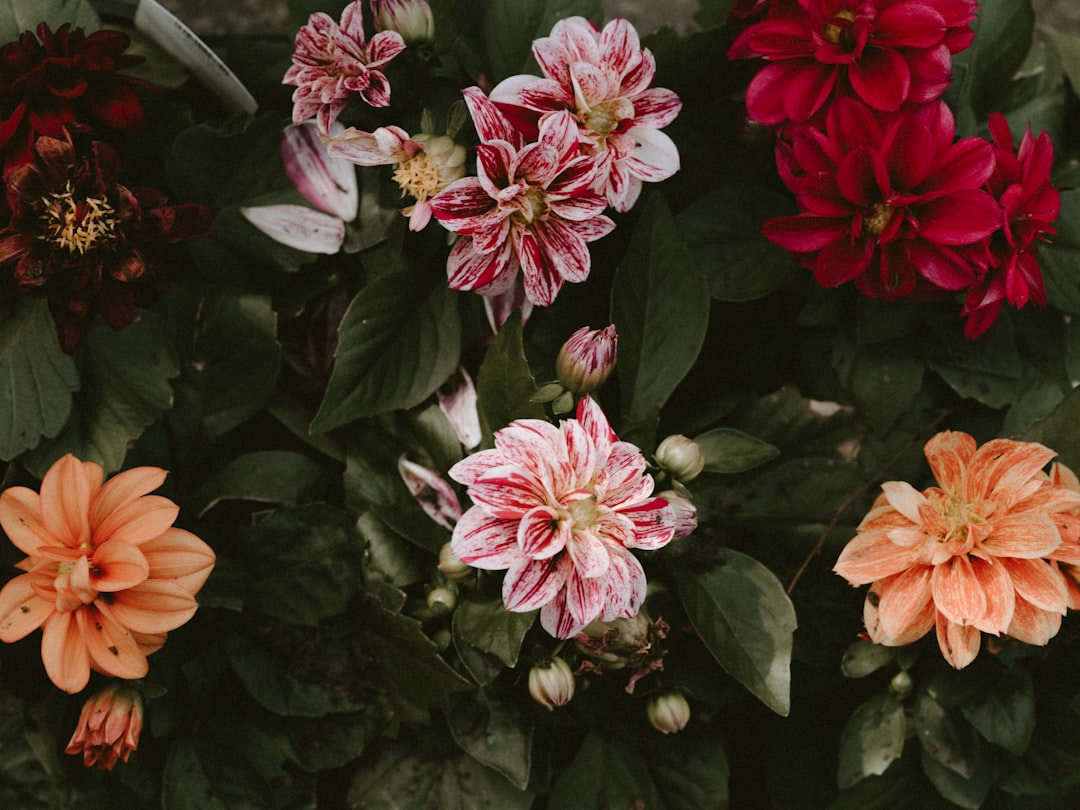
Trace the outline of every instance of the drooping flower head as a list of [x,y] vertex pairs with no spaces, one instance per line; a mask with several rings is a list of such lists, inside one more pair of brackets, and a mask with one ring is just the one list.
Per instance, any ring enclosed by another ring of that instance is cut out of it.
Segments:
[[564,283],[585,281],[592,266],[587,244],[607,234],[615,227],[614,222],[602,214],[606,199],[594,190],[597,160],[579,152],[576,121],[565,109],[541,120],[537,142],[527,143],[522,135],[477,86],[463,91],[481,142],[477,147],[477,176],[461,178],[430,200],[434,216],[446,228],[463,236],[453,246],[448,261],[449,287],[460,290],[472,290],[487,295],[499,295],[509,291],[521,270],[526,298],[538,306],[550,306]]
[[850,280],[869,297],[892,300],[913,294],[927,298],[965,289],[979,280],[989,260],[987,239],[1001,224],[1000,208],[992,195],[982,188],[995,169],[993,150],[984,139],[969,137],[954,142],[955,124],[947,105],[940,102],[883,116],[857,100],[843,98],[829,106],[824,131],[808,125],[794,128],[791,145],[778,148],[781,176],[795,194],[800,214],[766,221],[763,232],[771,241],[795,253],[823,287],[831,288]]
[[83,754],[84,765],[102,770],[112,770],[117,761],[127,762],[131,753],[137,749],[144,720],[143,702],[138,691],[120,682],[115,681],[88,698],[81,712],[75,732],[65,748],[67,754]]
[[878,111],[896,111],[906,102],[921,104],[941,97],[951,81],[951,56],[968,47],[974,35],[970,27],[977,10],[976,0],[798,0],[794,2],[769,4],[767,16],[740,33],[727,53],[730,59],[762,58],[768,62],[752,79],[745,96],[749,115],[756,122],[767,125],[809,121],[831,99],[854,96]]
[[466,486],[474,504],[454,527],[452,549],[463,562],[486,570],[507,570],[501,592],[508,611],[526,612],[539,608],[542,626],[554,637],[570,638],[595,619],[609,620],[636,615],[644,599],[646,582],[642,566],[629,549],[657,549],[671,541],[676,522],[667,502],[652,496],[653,479],[645,473],[646,462],[637,446],[617,440],[600,408],[588,396],[579,403],[575,419],[564,420],[558,427],[540,420],[516,420],[495,434],[495,448],[471,455],[450,469],[450,477]]
[[315,117],[322,133],[328,133],[333,123],[350,102],[357,98],[374,107],[386,107],[390,101],[390,86],[385,76],[379,69],[404,50],[405,44],[400,34],[392,30],[380,31],[367,42],[363,27],[362,2],[355,0],[345,7],[339,24],[322,11],[314,13],[296,35],[292,64],[283,77],[283,83],[297,86],[293,96],[293,124]]
[[657,182],[672,176],[680,167],[678,150],[671,138],[659,131],[675,120],[682,103],[672,90],[650,87],[655,75],[655,60],[650,50],[641,48],[636,28],[624,18],[611,21],[600,31],[584,17],[572,17],[557,21],[549,36],[536,40],[532,50],[545,78],[522,75],[507,78],[492,90],[491,98],[515,119],[545,117],[564,109],[574,116],[583,148],[598,159],[597,187],[613,208],[624,213],[636,202],[644,182]]
[[33,160],[32,145],[38,134],[63,139],[65,125],[76,123],[92,127],[102,137],[141,129],[144,123],[144,112],[138,89],[155,89],[151,83],[117,72],[143,62],[143,56],[124,53],[131,41],[127,34],[103,29],[86,36],[84,29],[64,24],[54,32],[46,23],[40,23],[34,33],[26,30],[18,40],[0,47],[0,142],[6,167]]
[[[208,233],[212,214],[202,205],[167,205],[165,194],[151,188],[130,188],[120,183],[120,160],[110,147],[79,132],[61,139],[41,135],[34,144],[34,161],[14,167],[4,174],[8,215],[0,219],[0,270],[5,276],[0,288],[10,295],[47,298],[56,325],[61,347],[70,354],[79,348],[97,311],[112,328],[119,329],[131,322],[138,293],[159,293],[165,286],[164,252],[167,244]],[[15,302],[5,299],[2,304],[9,311]]]
[[940,648],[947,661],[956,668],[966,667],[979,652],[981,633],[1006,634],[1028,644],[1044,645],[1057,633],[1068,603],[1067,582],[1057,566],[1045,560],[1063,545],[1057,522],[1080,506],[1080,493],[1053,483],[1043,468],[1055,454],[1041,444],[997,438],[979,447],[969,434],[945,431],[930,439],[924,450],[938,485],[920,492],[906,482],[888,482],[833,568],[853,585],[870,584],[863,615],[870,640],[893,647],[912,643],[935,627]]
[[0,642],[14,642],[42,627],[41,651],[47,675],[57,687],[72,694],[86,687],[91,669],[117,678],[136,679],[148,674],[147,656],[164,645],[166,634],[188,621],[198,608],[193,595],[201,588],[216,561],[213,551],[195,535],[172,526],[179,510],[172,500],[149,494],[164,482],[166,471],[145,466],[124,471],[103,484],[104,472],[96,463],[80,461],[70,454],[59,459],[43,477],[40,494],[22,486],[8,488],[0,496],[0,523],[11,542],[28,556],[16,566],[26,572],[11,579],[0,591]]
[[1030,301],[1041,307],[1046,304],[1046,290],[1037,258],[1038,244],[1056,231],[1052,225],[1060,210],[1060,194],[1050,181],[1053,158],[1053,145],[1045,131],[1035,138],[1029,125],[1016,148],[1005,117],[995,112],[987,120],[994,143],[995,169],[986,186],[1002,208],[1002,226],[990,239],[990,270],[980,284],[969,291],[962,314],[966,316],[965,335],[971,340],[986,331],[996,318],[1005,302],[1020,309]]

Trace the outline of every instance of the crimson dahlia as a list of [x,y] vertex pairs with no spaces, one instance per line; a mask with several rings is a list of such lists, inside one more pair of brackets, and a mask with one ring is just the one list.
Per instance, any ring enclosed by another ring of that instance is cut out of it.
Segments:
[[955,126],[950,110],[941,102],[883,116],[855,99],[839,99],[829,107],[824,131],[808,126],[794,127],[791,146],[780,149],[781,175],[795,194],[801,213],[766,221],[763,232],[773,243],[798,254],[820,284],[829,288],[850,281],[869,297],[891,300],[910,295],[925,298],[940,297],[944,291],[965,290],[980,279],[989,260],[988,237],[999,227],[1001,211],[993,196],[982,188],[994,170],[994,153],[987,141],[966,137],[954,143]]
[[940,97],[951,81],[951,56],[969,46],[973,36],[970,26],[977,8],[976,0],[801,0],[770,3],[766,17],[752,25],[734,40],[728,54],[730,59],[763,58],[769,63],[754,76],[745,95],[749,116],[761,124],[778,125],[788,121],[805,122],[822,109],[829,98],[854,96],[877,110],[896,111],[906,102],[925,103]]

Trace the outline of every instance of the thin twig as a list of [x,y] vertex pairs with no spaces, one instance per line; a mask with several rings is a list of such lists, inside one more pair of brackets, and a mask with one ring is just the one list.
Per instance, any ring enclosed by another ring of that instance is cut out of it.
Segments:
[[825,542],[844,514],[859,498],[880,481],[883,477],[915,444],[919,436],[933,429],[951,413],[951,408],[940,412],[935,418],[916,434],[898,451],[869,479],[840,504],[822,533],[792,578],[786,590],[789,596],[811,562],[822,550]]

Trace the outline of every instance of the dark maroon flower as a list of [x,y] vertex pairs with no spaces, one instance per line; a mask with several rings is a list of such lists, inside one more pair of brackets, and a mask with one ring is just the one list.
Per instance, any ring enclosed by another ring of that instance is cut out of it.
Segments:
[[982,281],[969,291],[961,315],[966,316],[965,337],[974,339],[986,331],[997,317],[1005,301],[1019,309],[1030,301],[1041,307],[1046,303],[1045,285],[1036,255],[1039,241],[1046,241],[1046,236],[1055,233],[1052,223],[1060,211],[1060,194],[1050,181],[1054,147],[1045,131],[1035,138],[1029,125],[1016,149],[1007,121],[996,112],[990,116],[988,123],[995,147],[996,167],[987,184],[987,188],[999,202],[1002,212],[1001,228],[992,237],[990,243],[990,269]]
[[982,188],[995,168],[991,145],[981,138],[964,138],[954,143],[955,125],[948,107],[940,102],[882,116],[855,99],[838,99],[828,108],[825,131],[808,126],[792,128],[792,144],[779,152],[785,165],[782,177],[795,193],[801,214],[769,220],[764,227],[765,235],[775,243],[798,254],[822,286],[833,287],[851,280],[867,296],[890,300],[911,295],[924,298],[940,297],[943,291],[964,290],[979,281],[989,260],[987,238],[1000,226],[1000,209],[992,195]]
[[137,89],[155,89],[151,83],[116,72],[144,61],[142,56],[124,53],[130,42],[129,36],[118,31],[101,30],[87,36],[83,29],[64,24],[54,32],[44,23],[37,26],[37,36],[26,30],[17,41],[0,47],[0,146],[4,151],[4,166],[8,167],[33,160],[31,148],[38,134],[62,139],[64,126],[76,122],[93,128],[102,136],[121,131],[138,131],[144,122],[142,102]]
[[770,3],[766,17],[740,33],[727,53],[732,60],[760,57],[769,62],[752,79],[745,98],[751,119],[766,125],[808,121],[830,98],[855,96],[879,111],[897,111],[905,102],[925,103],[941,97],[951,79],[951,56],[970,45],[972,34],[970,27],[977,8],[976,0],[801,0]]
[[165,286],[163,258],[165,244],[208,233],[211,217],[209,209],[199,205],[168,206],[165,195],[154,189],[130,189],[119,183],[120,162],[114,150],[82,133],[60,139],[41,135],[34,144],[33,161],[10,168],[4,175],[7,208],[0,231],[0,266],[4,275],[5,309],[13,308],[12,296],[47,297],[62,348],[70,354],[80,347],[96,310],[116,330],[131,322],[138,291],[160,292]]

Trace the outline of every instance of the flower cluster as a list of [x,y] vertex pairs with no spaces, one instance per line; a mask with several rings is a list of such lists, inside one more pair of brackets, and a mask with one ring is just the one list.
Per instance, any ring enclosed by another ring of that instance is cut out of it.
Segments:
[[[656,63],[628,21],[615,19],[601,30],[582,17],[557,21],[550,35],[532,45],[543,76],[517,75],[505,79],[487,95],[477,86],[462,90],[478,137],[475,176],[465,176],[466,152],[449,134],[437,135],[427,130],[415,136],[396,124],[369,132],[354,128],[333,132],[332,125],[355,97],[373,106],[390,105],[389,84],[378,69],[406,47],[398,31],[383,29],[369,43],[364,39],[361,2],[352,2],[344,11],[339,25],[322,13],[313,14],[297,37],[293,65],[285,75],[284,83],[295,84],[293,122],[299,124],[315,115],[330,155],[363,166],[393,165],[395,183],[415,202],[404,209],[413,231],[423,230],[433,218],[458,237],[447,260],[448,286],[520,305],[550,306],[565,283],[584,282],[592,268],[588,244],[612,231],[616,223],[603,213],[608,206],[625,213],[637,200],[643,184],[669,178],[679,167],[679,154],[672,140],[660,130],[674,120],[682,105],[673,91],[651,87]],[[394,18],[383,4],[371,2],[372,14],[384,28],[393,20],[424,42],[431,37],[425,3],[413,3]],[[274,224],[284,242],[295,235],[288,222]],[[311,245],[330,244],[313,236]]]
[[751,119],[778,129],[777,163],[783,181],[794,194],[800,213],[767,221],[764,235],[796,256],[825,288],[851,282],[866,296],[891,301],[906,297],[926,300],[964,293],[965,336],[974,340],[991,326],[1006,301],[1019,308],[1030,302],[1045,304],[1045,291],[1036,255],[1037,241],[1054,232],[1051,225],[1058,212],[1058,195],[1049,179],[1054,149],[1045,133],[1036,139],[1028,129],[1017,150],[1005,119],[995,113],[990,120],[993,144],[979,138],[957,138],[952,114],[940,98],[951,82],[951,57],[971,44],[975,0],[914,0],[855,2],[848,0],[801,0],[769,4],[762,18],[749,25],[730,46],[730,59],[760,58],[769,63],[754,75],[745,97]]
[[921,492],[905,482],[888,482],[833,568],[854,585],[870,584],[864,607],[864,620],[870,641],[891,646],[913,643],[934,628],[943,657],[955,668],[965,668],[978,654],[982,633],[1005,634],[1028,644],[1044,645],[1058,632],[1065,610],[1077,602],[1058,563],[1080,562],[1076,514],[1080,507],[1080,488],[1067,471],[1050,476],[1042,469],[1056,453],[1037,443],[998,438],[979,447],[969,434],[945,431],[930,439],[924,450],[937,484]]

